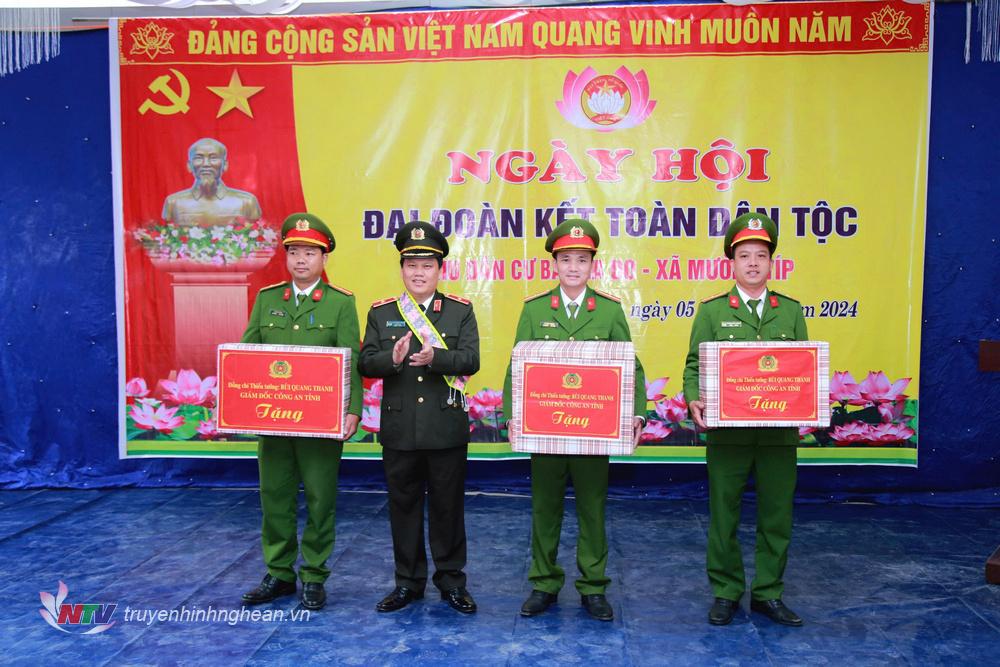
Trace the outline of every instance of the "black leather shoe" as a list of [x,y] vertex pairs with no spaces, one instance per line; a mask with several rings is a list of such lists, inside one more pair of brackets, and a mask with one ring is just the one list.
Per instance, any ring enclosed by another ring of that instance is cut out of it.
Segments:
[[587,595],[581,595],[581,601],[584,607],[593,618],[603,621],[611,621],[613,618],[613,611],[604,594],[591,594]]
[[715,625],[728,625],[732,620],[739,607],[738,601],[731,600],[723,598],[716,598],[709,612],[708,617],[709,623]]
[[326,601],[326,593],[323,584],[318,582],[305,582],[303,585],[301,599],[303,607],[310,610],[318,610],[324,608]]
[[441,598],[446,601],[454,609],[465,614],[470,614],[477,611],[477,606],[474,600],[465,587],[458,587],[441,592]]
[[795,627],[803,626],[803,620],[791,610],[779,599],[774,599],[765,601],[751,600],[750,606],[751,610],[765,615],[773,621],[780,624]]
[[283,581],[267,574],[258,586],[242,595],[242,600],[244,604],[253,605],[265,603],[281,597],[292,595],[296,592],[296,583]]
[[551,605],[557,602],[557,594],[548,593],[537,589],[534,589],[522,605],[520,612],[522,616],[529,617],[537,615],[545,611]]
[[390,612],[399,610],[405,607],[413,601],[423,598],[423,592],[418,592],[404,586],[397,586],[395,589],[376,605],[376,610],[380,612]]

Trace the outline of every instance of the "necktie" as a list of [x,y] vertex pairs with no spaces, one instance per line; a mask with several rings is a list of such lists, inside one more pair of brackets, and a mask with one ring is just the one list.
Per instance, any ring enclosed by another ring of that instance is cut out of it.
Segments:
[[753,322],[755,326],[759,328],[760,323],[760,319],[757,308],[761,301],[760,299],[750,299],[747,303],[750,308],[751,312],[751,317]]
[[304,301],[306,297],[306,293],[298,293],[296,296],[296,306],[297,308],[301,307],[301,306]]
[[425,305],[421,304],[420,303],[419,307],[422,312],[425,312],[426,310],[426,309]]
[[579,303],[572,302],[566,305],[569,311],[569,315],[570,319],[575,319],[576,317],[579,306]]

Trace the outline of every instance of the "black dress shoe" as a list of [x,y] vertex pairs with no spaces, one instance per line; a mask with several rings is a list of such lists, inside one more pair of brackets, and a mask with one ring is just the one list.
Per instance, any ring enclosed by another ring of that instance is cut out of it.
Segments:
[[296,592],[296,583],[283,581],[267,574],[258,586],[242,595],[242,600],[244,604],[253,605],[269,602],[280,597],[292,595]]
[[529,617],[537,615],[545,611],[551,605],[557,602],[557,594],[548,593],[537,589],[534,589],[522,605],[520,612],[522,616]]
[[423,591],[419,592],[404,586],[397,586],[394,590],[379,602],[376,606],[377,611],[382,612],[390,612],[399,610],[405,607],[413,601],[423,598]]
[[587,595],[581,595],[581,601],[584,607],[593,618],[603,621],[611,621],[613,618],[613,611],[604,594],[591,594]]
[[732,620],[739,607],[738,601],[731,600],[723,598],[716,598],[709,612],[708,617],[709,623],[715,625],[728,625]]
[[798,627],[803,625],[803,620],[791,610],[779,599],[765,600],[766,601],[751,600],[750,606],[751,610],[765,615],[775,622],[784,625]]
[[463,587],[458,587],[441,592],[441,598],[446,601],[454,609],[462,613],[467,614],[475,613],[477,610],[477,605],[469,592]]
[[318,610],[324,608],[326,601],[326,593],[323,584],[318,582],[304,582],[303,586],[301,599],[303,607],[310,610]]

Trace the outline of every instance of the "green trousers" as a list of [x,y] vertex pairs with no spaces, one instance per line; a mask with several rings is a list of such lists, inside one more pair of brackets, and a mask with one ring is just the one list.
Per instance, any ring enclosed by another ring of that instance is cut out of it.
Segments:
[[307,511],[307,518],[301,541],[302,564],[298,577],[304,582],[324,582],[331,572],[325,564],[333,548],[335,536],[335,515],[339,467],[343,449],[343,442],[318,438],[261,436],[258,447],[261,507],[263,516],[261,534],[264,560],[271,575],[284,581],[296,581],[295,566],[298,555],[297,524],[298,491],[300,482],[304,489]]
[[607,539],[605,529],[605,511],[608,483],[609,458],[605,456],[587,456],[532,454],[531,459],[532,518],[532,562],[528,577],[535,589],[554,594],[559,592],[565,580],[564,570],[556,563],[564,510],[564,499],[568,479],[572,479],[575,495],[579,532],[577,544],[577,565],[581,576],[576,581],[576,588],[582,594],[603,594],[611,580],[605,575],[608,553]]
[[709,444],[706,450],[709,490],[710,527],[708,536],[707,573],[715,597],[738,601],[746,589],[742,555],[737,535],[740,519],[742,497],[750,475],[755,476],[757,509],[755,560],[755,574],[751,587],[751,597],[756,600],[780,599],[783,591],[783,577],[791,535],[793,499],[797,472],[796,448],[792,446],[769,446],[756,444],[726,445]]

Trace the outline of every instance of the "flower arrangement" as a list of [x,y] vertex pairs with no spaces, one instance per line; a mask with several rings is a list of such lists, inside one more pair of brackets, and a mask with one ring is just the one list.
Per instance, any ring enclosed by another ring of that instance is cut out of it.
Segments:
[[903,393],[912,378],[902,378],[891,383],[884,371],[870,371],[862,383],[857,383],[849,371],[835,371],[830,383],[831,425],[829,429],[799,429],[804,443],[828,446],[892,445],[897,446],[912,446],[916,444],[917,417],[917,399],[911,399]]
[[662,393],[669,381],[669,377],[660,377],[646,383],[646,401],[653,403],[653,410],[647,410],[647,422],[640,436],[639,446],[646,444],[698,444],[698,436],[695,425],[688,415],[687,404],[682,391],[671,397]]
[[140,242],[149,254],[158,258],[172,260],[183,260],[220,266],[238,261],[262,252],[273,252],[277,245],[278,233],[263,220],[249,221],[242,217],[236,217],[226,224],[210,226],[182,226],[172,222],[151,223],[133,231],[133,237]]
[[[170,372],[168,377],[157,382],[155,389],[151,391],[143,377],[134,377],[128,381],[125,388],[127,408],[126,417],[127,438],[131,440],[144,439],[168,440],[219,439],[220,435],[216,429],[217,380],[215,376],[200,377],[196,371],[188,369]],[[237,439],[232,436],[222,436],[228,439]]]

